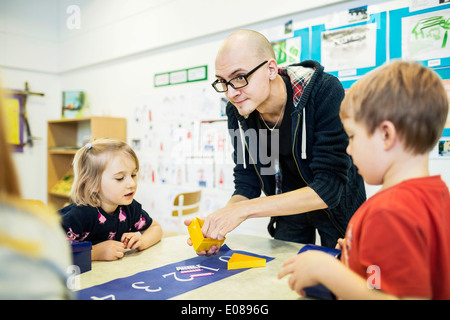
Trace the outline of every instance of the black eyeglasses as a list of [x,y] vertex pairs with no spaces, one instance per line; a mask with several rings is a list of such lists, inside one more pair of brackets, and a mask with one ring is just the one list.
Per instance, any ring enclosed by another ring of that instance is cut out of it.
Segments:
[[245,75],[240,75],[228,81],[226,81],[222,79],[218,79],[212,83],[212,87],[218,92],[222,93],[228,91],[228,85],[235,89],[239,89],[244,87],[248,85],[248,77],[258,69],[266,63],[269,62],[266,60],[253,69]]

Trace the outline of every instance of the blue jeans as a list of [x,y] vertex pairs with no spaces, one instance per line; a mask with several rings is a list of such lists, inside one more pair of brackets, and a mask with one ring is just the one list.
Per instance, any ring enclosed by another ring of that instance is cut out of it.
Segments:
[[344,236],[333,224],[327,214],[323,210],[286,216],[272,217],[268,227],[269,232],[275,239],[307,244],[314,244],[316,240],[316,228],[320,236],[322,246],[333,248],[336,246],[338,238],[343,238]]

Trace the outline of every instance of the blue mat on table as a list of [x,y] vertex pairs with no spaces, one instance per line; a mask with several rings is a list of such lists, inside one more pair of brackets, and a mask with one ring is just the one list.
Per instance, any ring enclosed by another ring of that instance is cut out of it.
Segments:
[[[214,282],[247,270],[245,269],[227,270],[227,262],[233,253],[238,253],[258,257],[265,258],[267,263],[275,258],[255,254],[243,251],[238,251],[232,250],[225,245],[221,247],[218,254],[210,257],[200,256],[170,264],[154,269],[144,271],[128,277],[116,279],[103,284],[84,289],[76,292],[77,299],[84,300],[95,299],[136,300],[165,300]],[[182,274],[175,267],[185,266],[201,264],[203,271],[199,273],[213,273],[213,275],[201,277],[191,278],[190,273]]]

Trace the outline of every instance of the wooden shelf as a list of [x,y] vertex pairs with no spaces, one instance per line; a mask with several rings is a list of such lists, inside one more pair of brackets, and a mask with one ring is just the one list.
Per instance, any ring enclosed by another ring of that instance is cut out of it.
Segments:
[[52,188],[72,169],[72,164],[73,158],[80,147],[90,140],[104,137],[113,138],[117,138],[126,141],[126,118],[105,117],[93,116],[91,117],[82,117],[70,119],[65,119],[49,120],[47,125],[48,127],[48,139],[47,143],[48,151],[47,182],[48,203],[59,209],[66,203],[70,201],[69,196],[65,194],[52,192]]
[[49,154],[67,154],[76,155],[74,154],[78,151],[78,147],[77,149],[66,149],[60,148],[62,149],[49,149]]
[[64,198],[64,201],[68,201],[69,196],[68,194],[55,192],[49,191],[48,194],[52,196],[63,198]]

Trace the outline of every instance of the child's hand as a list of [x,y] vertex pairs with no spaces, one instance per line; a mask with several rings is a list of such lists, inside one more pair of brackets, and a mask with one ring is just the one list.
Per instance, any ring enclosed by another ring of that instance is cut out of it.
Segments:
[[123,257],[124,253],[124,244],[121,242],[113,240],[108,240],[97,244],[92,247],[92,260],[106,260],[108,261],[117,260]]
[[318,276],[327,266],[329,260],[334,259],[331,255],[318,251],[310,250],[294,256],[285,261],[278,275],[279,280],[280,279],[287,275],[291,274],[288,283],[291,289],[304,297],[305,293],[302,289],[319,284]]
[[342,250],[343,250],[343,249],[345,245],[345,238],[339,238],[337,243],[335,249]]
[[139,249],[139,247],[143,244],[141,240],[141,233],[139,232],[132,232],[130,233],[124,233],[121,238],[121,240],[124,246],[124,248],[129,249]]

